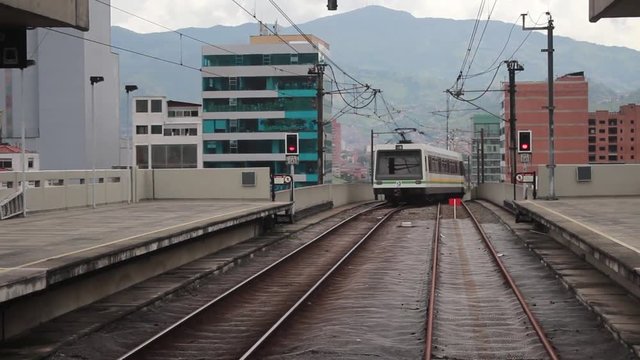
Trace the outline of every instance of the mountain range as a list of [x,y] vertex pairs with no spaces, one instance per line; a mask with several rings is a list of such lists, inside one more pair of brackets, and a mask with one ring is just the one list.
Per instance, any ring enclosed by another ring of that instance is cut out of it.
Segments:
[[[547,55],[540,50],[547,47],[547,35],[543,32],[522,30],[521,23],[514,24],[492,21],[480,23],[476,36],[476,42],[481,38],[480,47],[468,45],[476,20],[457,20],[434,18],[417,18],[408,13],[377,6],[369,6],[349,12],[325,17],[298,25],[304,32],[318,36],[330,44],[330,59],[354,78],[381,90],[388,107],[379,100],[376,114],[391,112],[395,119],[392,126],[409,126],[433,133],[444,133],[444,117],[440,111],[445,109],[445,90],[453,86],[459,75],[483,74],[467,77],[462,88],[466,98],[474,98],[487,88],[496,89],[507,80],[506,66],[497,67],[508,59],[518,60],[525,70],[517,73],[517,81],[547,81]],[[127,51],[119,50],[121,79],[123,84],[136,84],[140,88],[134,95],[163,95],[173,100],[201,103],[201,46],[249,43],[249,35],[258,35],[259,26],[255,22],[237,26],[214,26],[207,28],[187,28],[174,32],[139,34],[117,26],[112,27],[112,45],[158,58],[156,60]],[[640,73],[636,70],[640,61],[640,52],[628,48],[605,46],[554,35],[554,77],[583,70],[589,82],[589,105],[591,111],[598,109],[617,110],[619,105],[640,101]],[[348,114],[340,118],[344,129],[368,129],[381,124],[371,117]],[[500,92],[488,92],[474,103],[497,113],[503,96]],[[451,112],[450,128],[468,128],[470,112],[462,111]],[[451,100],[453,110],[469,108],[468,104]],[[336,70],[336,79],[341,82],[354,82],[345,76]],[[296,33],[292,27],[279,30],[283,34]]]

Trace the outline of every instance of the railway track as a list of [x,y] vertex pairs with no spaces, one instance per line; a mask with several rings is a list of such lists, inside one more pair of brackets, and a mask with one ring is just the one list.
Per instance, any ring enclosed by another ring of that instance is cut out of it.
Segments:
[[364,211],[345,220],[298,249],[215,299],[125,355],[120,359],[165,359],[188,358],[244,359],[249,357],[305,300],[347,258],[383,223],[399,209],[378,208]]
[[481,358],[502,359],[524,359],[559,358],[528,306],[516,284],[512,279],[484,231],[467,206],[463,204],[464,210],[459,219],[442,220],[439,207],[433,239],[432,263],[425,345],[425,359],[440,358],[467,359]]

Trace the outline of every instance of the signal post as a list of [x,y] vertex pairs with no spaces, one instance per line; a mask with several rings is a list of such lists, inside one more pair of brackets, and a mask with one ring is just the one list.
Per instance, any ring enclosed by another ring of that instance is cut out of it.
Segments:
[[292,205],[290,213],[290,220],[292,224],[294,220],[295,210],[295,203],[294,190],[295,186],[294,173],[294,166],[299,164],[299,135],[296,133],[287,133],[285,136],[285,153],[287,164],[291,165],[290,166],[290,175],[291,179],[290,186],[290,202],[292,202]]

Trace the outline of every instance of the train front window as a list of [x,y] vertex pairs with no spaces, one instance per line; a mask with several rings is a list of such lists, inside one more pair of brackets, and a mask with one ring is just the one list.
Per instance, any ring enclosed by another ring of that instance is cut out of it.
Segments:
[[393,150],[388,151],[378,151],[377,155],[376,172],[376,178],[381,180],[390,179],[422,179],[422,166],[420,150],[405,150],[401,151]]

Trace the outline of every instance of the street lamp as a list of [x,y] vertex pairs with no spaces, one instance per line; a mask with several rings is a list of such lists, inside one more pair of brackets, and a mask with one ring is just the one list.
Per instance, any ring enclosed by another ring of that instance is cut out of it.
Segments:
[[21,105],[20,109],[21,113],[21,144],[22,180],[22,197],[23,201],[22,205],[23,209],[22,208],[23,217],[26,217],[27,213],[26,198],[27,183],[26,176],[27,163],[26,154],[26,120],[24,114],[25,103],[24,96],[24,69],[30,66],[35,65],[35,60],[26,60],[25,66],[20,68],[21,72],[21,95],[20,97]]
[[90,76],[90,81],[92,93],[92,136],[93,140],[92,161],[92,206],[95,210],[96,206],[95,196],[96,176],[95,164],[96,160],[96,140],[95,117],[95,101],[94,84],[104,81],[104,76]]
[[133,191],[133,176],[132,176],[134,160],[133,155],[133,133],[132,110],[130,104],[130,93],[138,89],[137,85],[125,85],[125,89],[127,96],[127,114],[129,133],[128,143],[127,146],[129,151],[128,170],[129,183],[128,192],[128,203],[131,203],[132,199]]

